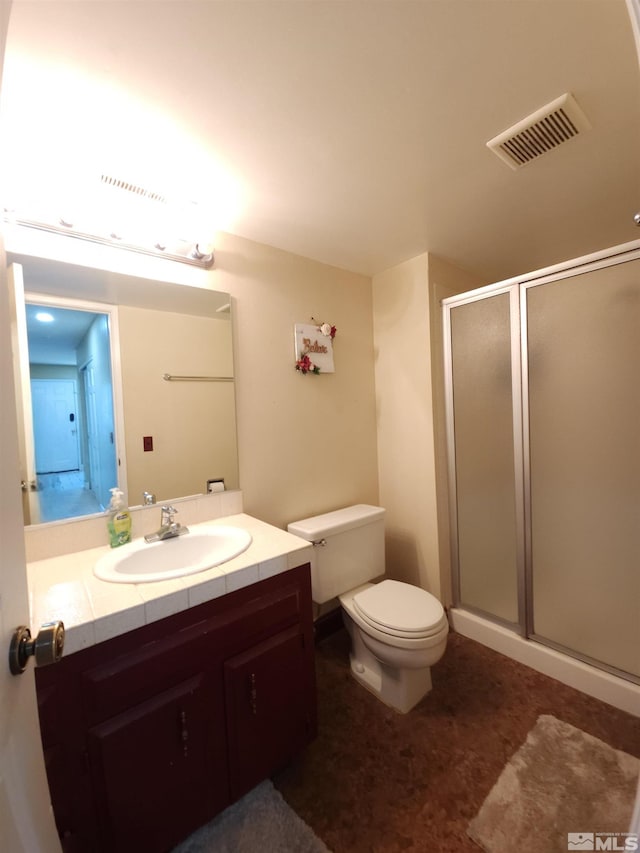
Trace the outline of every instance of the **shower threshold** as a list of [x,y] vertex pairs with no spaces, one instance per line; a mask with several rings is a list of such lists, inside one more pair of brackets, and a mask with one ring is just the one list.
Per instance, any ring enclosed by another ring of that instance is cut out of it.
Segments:
[[452,607],[449,612],[453,629],[459,633],[542,673],[637,717],[640,717],[640,685],[606,672],[532,640],[526,639],[506,628],[478,615],[459,608]]

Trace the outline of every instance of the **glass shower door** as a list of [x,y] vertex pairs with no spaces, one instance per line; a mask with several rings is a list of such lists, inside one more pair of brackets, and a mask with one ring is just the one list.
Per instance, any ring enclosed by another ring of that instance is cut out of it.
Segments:
[[448,350],[451,364],[449,396],[449,417],[450,471],[454,472],[451,488],[452,542],[452,558],[457,570],[457,600],[464,606],[490,615],[508,623],[518,623],[518,524],[516,475],[514,457],[514,415],[512,327],[517,310],[517,297],[513,290],[453,305],[446,328],[449,335]]
[[528,419],[530,500],[529,529],[529,614],[535,638],[615,669],[640,677],[640,260],[633,260],[527,287],[524,293],[528,347]]

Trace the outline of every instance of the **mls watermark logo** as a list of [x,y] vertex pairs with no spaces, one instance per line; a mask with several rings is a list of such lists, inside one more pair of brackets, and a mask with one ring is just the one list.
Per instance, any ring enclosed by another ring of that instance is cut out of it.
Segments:
[[606,833],[578,832],[567,834],[567,851],[622,851],[622,853],[634,853],[640,850],[640,843],[637,833]]
[[567,849],[571,851],[585,850],[590,851],[595,851],[595,837],[594,833],[579,833],[568,833],[568,837],[567,841],[568,845]]

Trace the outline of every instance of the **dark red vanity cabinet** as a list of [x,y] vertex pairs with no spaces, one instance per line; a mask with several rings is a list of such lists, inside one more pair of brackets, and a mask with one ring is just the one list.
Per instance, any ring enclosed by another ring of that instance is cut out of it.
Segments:
[[312,621],[309,566],[305,565],[76,653],[51,666],[35,670],[42,737],[52,802],[64,852],[163,853],[286,763],[316,735],[316,716]]
[[161,850],[173,846],[209,819],[212,804],[217,803],[216,809],[223,808],[226,800],[226,787],[223,779],[216,780],[207,744],[207,705],[204,695],[204,677],[202,673],[89,730],[87,738],[87,746],[102,847],[106,850],[130,851]]
[[314,722],[309,712],[306,696],[299,686],[305,682],[306,657],[304,653],[305,639],[295,625],[224,662],[224,673],[231,796],[234,801],[269,775],[277,767],[287,762],[308,742]]

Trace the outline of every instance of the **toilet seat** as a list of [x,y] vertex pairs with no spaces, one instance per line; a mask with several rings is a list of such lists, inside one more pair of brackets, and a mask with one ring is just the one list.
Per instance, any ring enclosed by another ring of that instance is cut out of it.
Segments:
[[384,580],[380,583],[369,587],[355,594],[353,598],[353,607],[362,621],[377,631],[392,637],[411,639],[425,639],[441,633],[448,624],[442,604],[432,595],[419,587],[393,580]]

